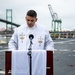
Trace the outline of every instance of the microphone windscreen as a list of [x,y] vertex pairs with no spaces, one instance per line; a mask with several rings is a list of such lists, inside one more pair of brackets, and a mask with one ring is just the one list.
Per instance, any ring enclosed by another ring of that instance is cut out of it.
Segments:
[[30,33],[29,38],[31,41],[34,37],[34,35],[32,34],[31,35]]

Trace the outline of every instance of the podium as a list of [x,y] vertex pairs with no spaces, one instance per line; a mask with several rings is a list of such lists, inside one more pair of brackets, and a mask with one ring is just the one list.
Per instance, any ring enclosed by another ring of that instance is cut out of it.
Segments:
[[[46,51],[46,75],[53,75],[53,51]],[[6,51],[5,54],[5,75],[13,75],[11,74],[11,70],[12,58],[12,51]]]

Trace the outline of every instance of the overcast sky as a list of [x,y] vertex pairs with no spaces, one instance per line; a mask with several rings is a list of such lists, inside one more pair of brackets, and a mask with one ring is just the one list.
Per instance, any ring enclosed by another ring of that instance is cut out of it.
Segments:
[[[33,9],[37,11],[38,17],[38,23],[42,24],[43,26],[50,30],[51,30],[51,22],[52,18],[48,7],[48,4],[51,4],[53,11],[57,13],[58,14],[58,18],[62,20],[62,29],[67,29],[71,30],[75,29],[75,0],[0,0],[0,18],[5,19],[6,19],[6,9],[12,9],[13,11],[13,22],[20,24],[24,24],[25,20],[25,18],[24,20],[26,12],[30,9]],[[3,24],[5,27],[4,23],[1,23],[0,21],[0,25],[2,28]]]

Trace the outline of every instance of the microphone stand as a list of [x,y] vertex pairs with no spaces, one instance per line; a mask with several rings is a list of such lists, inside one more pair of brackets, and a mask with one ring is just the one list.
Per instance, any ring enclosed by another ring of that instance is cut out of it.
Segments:
[[30,40],[30,45],[28,50],[29,50],[27,54],[29,58],[29,71],[30,75],[32,75],[32,50],[31,52],[32,48],[32,43],[33,45],[32,40]]

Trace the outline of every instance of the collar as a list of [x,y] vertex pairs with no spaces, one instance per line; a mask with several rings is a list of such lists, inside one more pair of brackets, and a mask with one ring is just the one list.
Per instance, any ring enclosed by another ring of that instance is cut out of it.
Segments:
[[30,29],[31,30],[36,28],[37,27],[36,23],[33,27],[29,27],[27,24],[27,29]]

